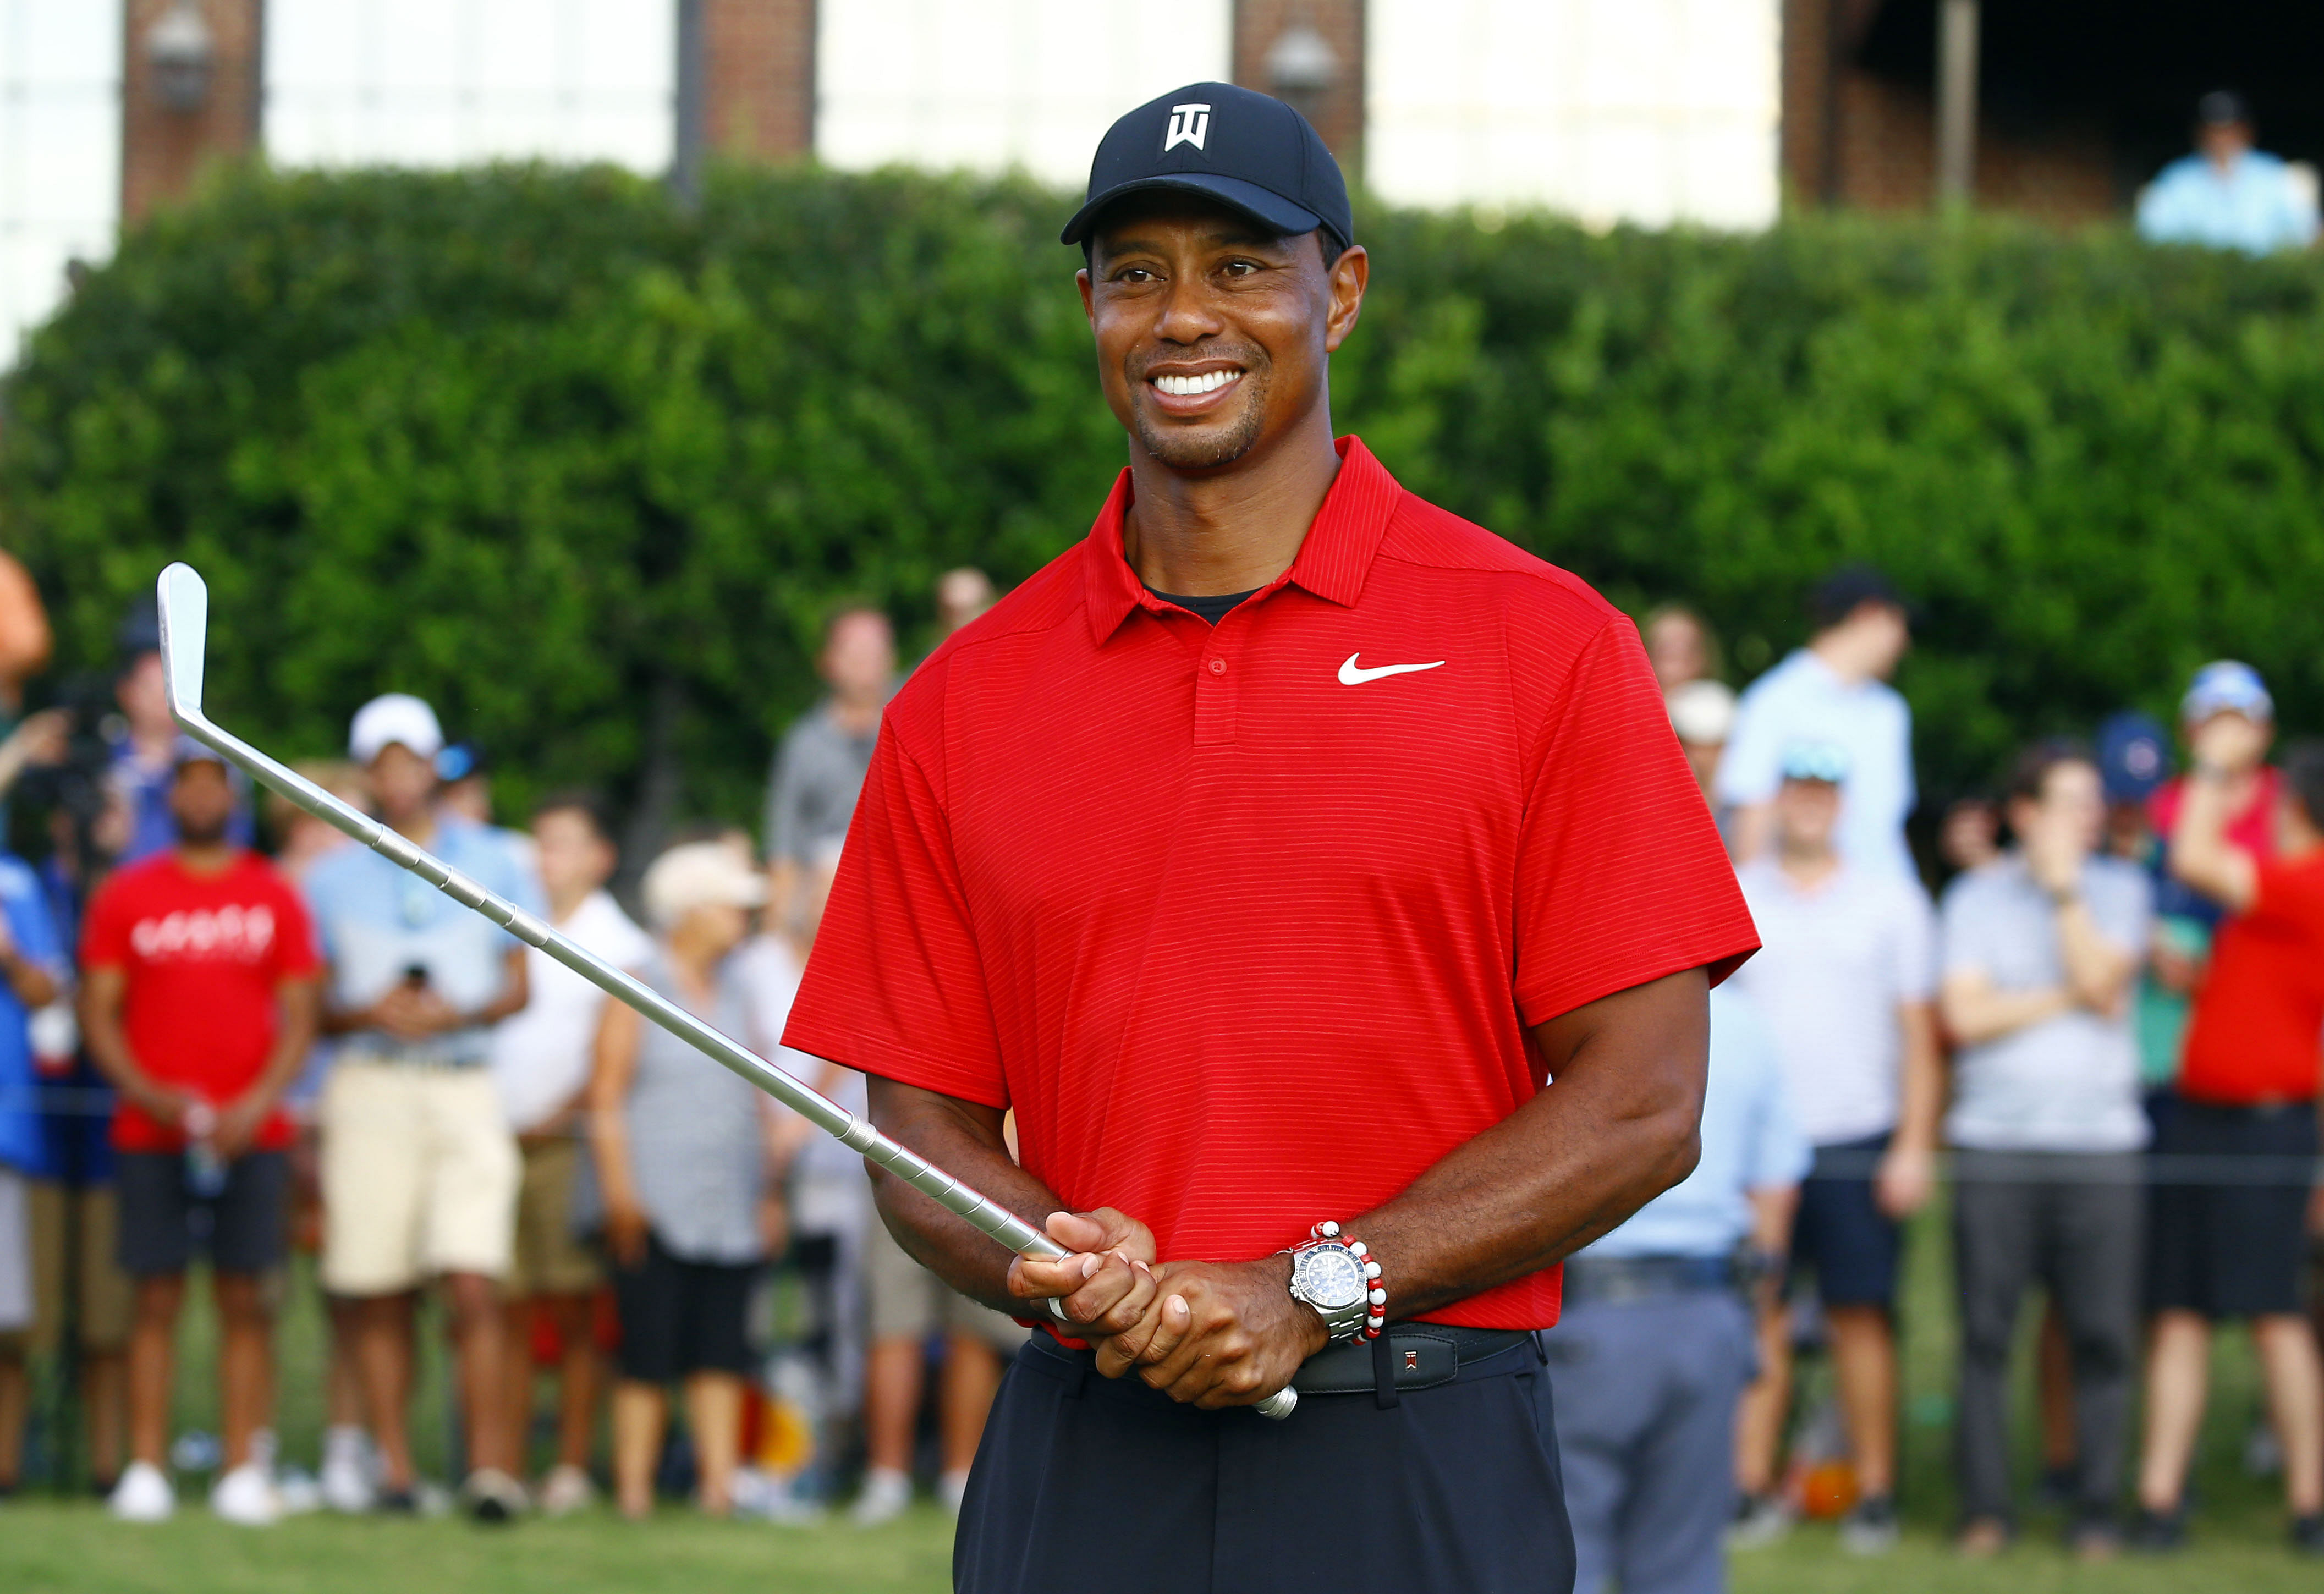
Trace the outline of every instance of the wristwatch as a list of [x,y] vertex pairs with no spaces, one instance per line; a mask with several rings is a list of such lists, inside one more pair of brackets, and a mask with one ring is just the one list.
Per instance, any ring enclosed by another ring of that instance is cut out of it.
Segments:
[[1289,1294],[1322,1316],[1331,1342],[1341,1343],[1369,1338],[1375,1334],[1386,1293],[1378,1286],[1379,1263],[1370,1259],[1362,1242],[1342,1239],[1337,1222],[1319,1223],[1313,1237],[1284,1252],[1293,1259]]

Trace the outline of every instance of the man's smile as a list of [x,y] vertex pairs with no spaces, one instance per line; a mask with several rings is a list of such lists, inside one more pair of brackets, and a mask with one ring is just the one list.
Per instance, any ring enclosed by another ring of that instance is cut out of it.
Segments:
[[1158,408],[1167,414],[1189,416],[1202,414],[1222,406],[1228,394],[1238,386],[1246,371],[1240,364],[1209,362],[1197,365],[1174,365],[1148,372],[1143,379]]

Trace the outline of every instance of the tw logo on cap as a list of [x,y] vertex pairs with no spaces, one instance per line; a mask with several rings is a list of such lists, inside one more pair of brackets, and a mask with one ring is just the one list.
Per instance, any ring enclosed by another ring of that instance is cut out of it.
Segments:
[[1198,151],[1204,150],[1212,107],[1208,103],[1173,106],[1163,147],[1164,154],[1182,143],[1192,143]]

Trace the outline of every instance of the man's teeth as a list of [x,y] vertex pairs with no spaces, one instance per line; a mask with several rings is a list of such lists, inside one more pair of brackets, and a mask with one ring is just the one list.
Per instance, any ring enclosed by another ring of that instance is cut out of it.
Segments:
[[1176,396],[1195,396],[1214,391],[1233,380],[1240,373],[1233,371],[1216,371],[1194,376],[1161,375],[1153,379],[1155,385],[1165,393]]

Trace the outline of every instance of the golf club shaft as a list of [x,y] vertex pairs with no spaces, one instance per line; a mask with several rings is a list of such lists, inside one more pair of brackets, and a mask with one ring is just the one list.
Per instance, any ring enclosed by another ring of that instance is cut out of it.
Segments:
[[1037,1257],[1063,1257],[1066,1249],[1035,1227],[876,1130],[868,1118],[853,1114],[733,1040],[677,1004],[565,937],[546,922],[491,892],[377,821],[358,811],[206,720],[179,713],[185,732],[298,806],[539,949],[901,1179],[1014,1253]]

